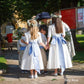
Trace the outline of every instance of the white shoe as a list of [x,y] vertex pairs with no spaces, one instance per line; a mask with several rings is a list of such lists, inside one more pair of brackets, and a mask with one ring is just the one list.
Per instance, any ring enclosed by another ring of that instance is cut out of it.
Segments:
[[60,75],[63,76],[63,72],[61,72]]
[[33,79],[35,77],[32,75],[30,75],[29,78]]
[[59,74],[55,73],[54,76],[57,76]]
[[51,74],[54,76],[55,76],[59,75],[56,73]]
[[34,78],[38,78],[38,75],[35,75]]

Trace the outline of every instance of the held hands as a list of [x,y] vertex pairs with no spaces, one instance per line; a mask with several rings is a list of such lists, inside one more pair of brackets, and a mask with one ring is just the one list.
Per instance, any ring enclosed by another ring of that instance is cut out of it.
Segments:
[[45,47],[45,50],[50,49],[48,48],[50,47],[48,43]]
[[48,46],[43,47],[45,48],[46,51],[48,48]]
[[40,45],[42,45],[45,49],[45,50],[49,49],[49,46],[44,44],[45,43],[40,43]]
[[47,44],[48,50],[50,47],[49,43],[48,42]]

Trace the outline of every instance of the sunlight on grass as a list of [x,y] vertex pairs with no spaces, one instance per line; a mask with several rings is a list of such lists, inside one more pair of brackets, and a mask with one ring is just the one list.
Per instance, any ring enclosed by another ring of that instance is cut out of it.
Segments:
[[0,69],[5,69],[6,71],[7,68],[6,62],[7,64],[7,62],[5,58],[3,57],[5,56],[0,56]]
[[0,63],[6,63],[6,59],[4,57],[0,57]]
[[[76,56],[73,57],[73,62],[84,63],[84,51],[83,50],[81,51],[76,51]],[[84,49],[84,34],[82,35],[76,35],[77,39],[77,40],[80,44],[80,48]]]

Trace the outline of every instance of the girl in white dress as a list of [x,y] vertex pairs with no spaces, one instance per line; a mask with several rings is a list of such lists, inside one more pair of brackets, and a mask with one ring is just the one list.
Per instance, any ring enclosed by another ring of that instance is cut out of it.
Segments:
[[31,31],[27,32],[26,36],[27,34],[26,39],[27,37],[27,41],[26,41],[28,45],[27,46],[24,52],[22,60],[21,69],[24,70],[30,70],[31,76],[29,77],[33,78],[34,77],[33,72],[35,69],[35,78],[37,78],[37,72],[41,73],[39,72],[41,71],[39,70],[44,69],[42,58],[41,53],[39,46],[39,44],[42,45],[46,50],[47,48],[44,44],[43,42],[42,44],[42,41],[40,33],[38,32],[39,30],[36,24],[36,21],[35,20],[31,20],[30,24],[31,23],[30,27],[31,26],[30,30]]
[[49,56],[47,68],[50,69],[54,69],[55,70],[54,75],[57,75],[57,69],[60,68],[61,68],[61,73],[59,74],[63,75],[64,70],[67,68],[73,67],[72,66],[72,64],[69,51],[68,50],[65,39],[64,38],[65,34],[65,30],[63,25],[62,24],[62,20],[61,22],[60,16],[53,15],[53,16],[52,20],[53,24],[49,26],[48,31],[48,39],[47,44],[49,47],[49,43],[51,38],[52,36],[52,38],[49,51]]
[[[70,36],[69,40],[70,39],[69,41],[65,40],[67,41],[67,45],[70,53],[71,58],[73,58],[74,55],[75,57],[75,51],[74,44],[72,36],[70,29],[70,28],[66,23],[62,21],[62,23],[65,29],[65,32],[69,34],[67,35],[71,35]],[[57,15],[60,15],[60,11],[56,12],[53,14]]]

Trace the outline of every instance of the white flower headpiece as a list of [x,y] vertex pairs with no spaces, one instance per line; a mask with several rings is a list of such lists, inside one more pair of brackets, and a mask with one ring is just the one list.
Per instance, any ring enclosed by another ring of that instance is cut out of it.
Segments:
[[36,18],[36,16],[33,16],[32,19],[35,20]]
[[28,20],[27,19],[28,26],[38,27],[37,26],[37,21],[32,19]]
[[51,17],[60,18],[62,18],[62,15],[57,15],[51,14]]

